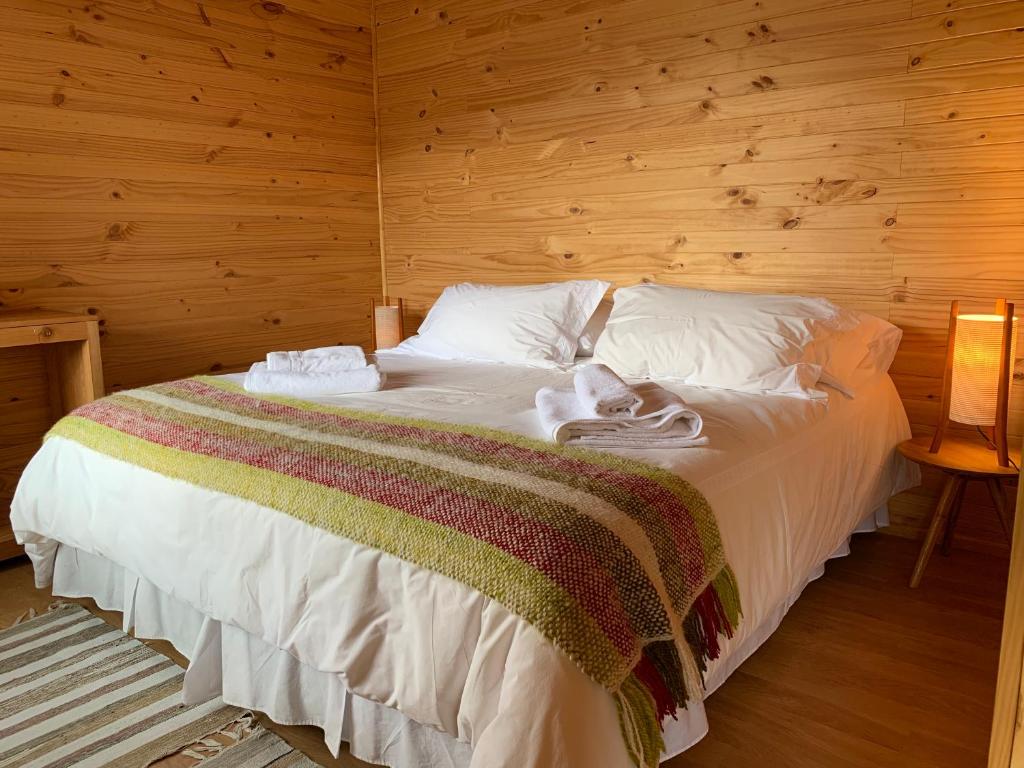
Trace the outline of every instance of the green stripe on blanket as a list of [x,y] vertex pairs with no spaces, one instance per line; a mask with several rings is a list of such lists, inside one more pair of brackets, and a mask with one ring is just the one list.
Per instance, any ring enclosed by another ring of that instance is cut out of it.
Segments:
[[338,408],[282,397],[251,395],[224,379],[200,377],[116,394],[85,406],[59,422],[49,433],[174,479],[258,503],[325,530],[460,581],[519,614],[616,698],[626,748],[637,766],[656,766],[662,749],[661,719],[701,694],[707,661],[719,655],[719,637],[731,635],[740,618],[738,590],[724,556],[715,519],[701,493],[676,475],[656,467],[603,452],[564,447],[496,430]]

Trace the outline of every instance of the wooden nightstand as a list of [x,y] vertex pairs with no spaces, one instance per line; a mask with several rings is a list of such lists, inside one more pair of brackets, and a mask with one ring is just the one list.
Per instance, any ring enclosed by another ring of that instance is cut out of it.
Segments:
[[[40,345],[45,357],[51,418],[54,422],[66,413],[103,395],[103,384],[99,338],[99,326],[97,317],[37,309],[20,310],[0,310],[0,355],[4,348]],[[5,509],[0,514],[0,561],[21,554],[21,548],[16,545]]]
[[[947,478],[934,512],[910,582],[911,587],[918,587],[939,536],[943,535],[943,552],[948,553],[967,481],[983,480],[989,491],[1002,526],[1008,538],[1012,536],[1013,524],[1006,500],[1002,481],[1020,474],[1016,468],[998,466],[995,452],[980,441],[946,437],[938,453],[929,453],[931,437],[920,437],[900,443],[898,450],[908,459],[923,466],[931,466],[946,472]],[[1017,466],[1021,466],[1021,454],[1011,452],[1011,459]]]

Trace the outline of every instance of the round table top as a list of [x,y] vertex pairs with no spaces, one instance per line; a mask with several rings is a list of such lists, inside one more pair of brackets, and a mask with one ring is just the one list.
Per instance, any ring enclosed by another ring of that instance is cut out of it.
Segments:
[[[905,441],[898,446],[899,452],[912,461],[950,471],[983,476],[1010,477],[1018,475],[1018,470],[1013,467],[1002,467],[998,465],[995,451],[988,447],[980,438],[973,440],[948,436],[944,438],[938,453],[929,453],[932,437],[920,437]],[[1010,458],[1017,466],[1021,466],[1021,451],[1010,449]]]

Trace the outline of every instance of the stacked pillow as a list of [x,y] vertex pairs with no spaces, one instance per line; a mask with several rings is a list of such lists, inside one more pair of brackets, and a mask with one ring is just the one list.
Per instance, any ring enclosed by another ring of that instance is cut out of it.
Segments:
[[818,399],[827,397],[823,384],[851,395],[873,377],[888,370],[903,334],[897,327],[870,315],[841,308],[823,298],[732,293],[647,284],[617,289],[613,303],[602,299],[611,284],[596,279],[534,285],[500,286],[465,283],[447,287],[425,318],[418,335],[402,343],[395,351],[449,359],[475,360],[554,367],[570,365],[576,357],[591,356],[624,377],[678,380],[690,385]]
[[418,334],[399,345],[395,351],[443,358],[525,364],[548,367],[570,364],[575,357],[580,337],[610,284],[600,280],[580,280],[557,283],[516,286],[503,286],[463,283],[446,288],[431,309],[421,325]]
[[621,376],[679,380],[687,384],[751,392],[772,393],[814,399],[828,397],[818,384],[828,384],[852,396],[857,388],[880,371],[886,372],[901,338],[900,330],[880,319],[840,308],[825,299],[794,296],[730,293],[656,285],[641,285],[619,289],[608,322],[595,347],[594,361],[606,364]]

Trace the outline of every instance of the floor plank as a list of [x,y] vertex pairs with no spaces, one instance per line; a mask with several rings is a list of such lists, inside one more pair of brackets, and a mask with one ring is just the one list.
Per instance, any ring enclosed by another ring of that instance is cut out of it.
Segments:
[[[852,556],[831,562],[824,577],[810,585],[773,637],[707,701],[711,734],[686,753],[663,764],[664,768],[737,768],[772,766],[799,768],[981,768],[985,762],[993,700],[1007,568],[1007,560],[959,550],[948,557],[935,556],[919,589],[911,591],[906,584],[917,553],[916,543],[882,535],[855,536]],[[7,626],[28,609],[44,610],[52,600],[47,591],[34,589],[30,564],[21,560],[0,565],[0,626]],[[333,760],[323,746],[321,732],[311,727],[279,727],[262,718],[275,732],[328,768],[357,768],[367,765],[347,755]],[[185,662],[166,642],[153,641],[147,644],[181,662]],[[88,600],[79,602],[119,626],[120,614],[101,611]]]

